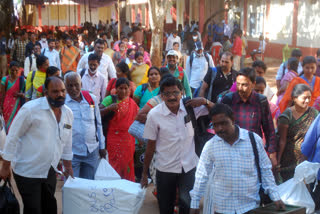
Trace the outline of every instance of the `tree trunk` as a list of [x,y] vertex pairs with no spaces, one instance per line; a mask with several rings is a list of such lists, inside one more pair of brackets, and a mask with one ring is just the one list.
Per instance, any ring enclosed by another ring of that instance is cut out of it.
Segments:
[[151,56],[151,61],[153,65],[161,67],[162,56],[162,51],[163,41],[162,37],[163,33],[165,16],[170,4],[168,0],[148,0],[149,10],[150,26],[152,31],[151,46],[150,54]]
[[13,7],[13,1],[11,0],[3,0],[5,1],[0,0],[0,17],[2,17],[0,20],[0,26],[4,29],[6,34],[6,38],[8,39],[10,35],[10,32],[13,32],[14,28],[13,23],[12,25],[13,19],[12,21]]

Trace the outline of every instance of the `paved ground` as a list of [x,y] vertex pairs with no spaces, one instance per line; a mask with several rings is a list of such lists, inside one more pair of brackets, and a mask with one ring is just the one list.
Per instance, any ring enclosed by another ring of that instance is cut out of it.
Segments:
[[[145,200],[142,208],[140,212],[140,214],[159,214],[156,198],[153,196],[152,191],[154,187],[152,186],[154,185],[150,185],[147,190],[147,192]],[[271,88],[273,88],[275,92],[276,91],[275,86],[276,86],[275,81],[275,76],[278,68],[281,62],[282,61],[267,58],[265,61],[267,63],[268,69],[266,76],[266,80]],[[62,191],[61,189],[63,185],[63,181],[58,181],[57,185],[56,194],[55,193],[58,203],[58,213],[61,214],[62,212]],[[19,195],[15,185],[13,181],[14,189],[14,190],[17,196],[21,206],[21,214],[22,212],[22,207],[23,207],[20,196]],[[250,60],[249,60],[245,63],[250,66]]]

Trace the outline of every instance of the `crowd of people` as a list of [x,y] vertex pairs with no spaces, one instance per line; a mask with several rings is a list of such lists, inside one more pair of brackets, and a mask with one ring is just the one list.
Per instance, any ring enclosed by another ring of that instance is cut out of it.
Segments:
[[[293,177],[295,167],[303,161],[320,162],[319,124],[320,96],[320,73],[316,56],[303,56],[300,49],[294,49],[289,59],[280,65],[276,78],[277,92],[273,92],[264,78],[268,68],[262,60],[257,59],[256,54],[263,54],[266,44],[261,36],[259,48],[251,53],[253,64],[246,67],[244,61],[247,51],[247,41],[236,22],[232,29],[223,22],[209,24],[204,46],[199,30],[199,23],[192,22],[164,34],[163,67],[153,66],[150,57],[151,31],[142,28],[141,24],[125,24],[117,38],[118,31],[117,22],[112,20],[105,24],[101,22],[96,26],[86,22],[78,31],[62,32],[58,29],[46,33],[28,32],[18,29],[7,39],[1,30],[0,57],[1,84],[0,113],[5,121],[6,139],[1,155],[3,163],[0,172],[0,177],[6,180],[11,174],[11,170],[24,204],[24,214],[57,213],[57,203],[54,196],[58,173],[92,180],[101,158],[105,158],[123,179],[141,183],[142,188],[148,186],[148,178],[152,178],[161,214],[171,214],[178,210],[180,214],[199,213],[200,199],[205,196],[205,213],[245,213],[257,207],[260,203],[259,190],[261,186],[278,208],[284,208],[276,186]],[[320,210],[320,186],[311,193],[316,205],[316,210]],[[128,131],[137,123],[143,134],[140,139]],[[320,49],[316,55],[320,59]],[[273,102],[275,94],[278,101]]]

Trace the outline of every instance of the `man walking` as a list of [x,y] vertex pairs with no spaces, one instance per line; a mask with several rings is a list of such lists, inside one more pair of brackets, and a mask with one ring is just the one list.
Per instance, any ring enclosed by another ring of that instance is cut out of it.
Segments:
[[[200,200],[207,188],[208,192],[204,209],[205,213],[245,213],[257,207],[260,200],[259,193],[260,185],[262,185],[265,191],[274,202],[278,208],[286,208],[281,200],[275,182],[271,168],[271,163],[264,149],[262,140],[259,136],[239,127],[235,123],[234,114],[229,106],[222,104],[217,104],[210,110],[210,114],[216,134],[205,146],[200,157],[195,177],[195,183],[193,189],[190,193],[191,197],[191,209],[190,214],[200,214],[199,206]],[[261,181],[260,181],[256,164],[253,144],[256,144],[257,155],[261,173]]]
[[5,179],[10,176],[10,167],[12,161],[12,168],[14,177],[19,191],[23,201],[25,214],[41,214],[45,213],[52,214],[57,214],[57,203],[55,198],[56,178],[57,166],[61,157],[63,159],[64,171],[65,176],[73,176],[71,163],[72,157],[72,131],[73,115],[71,110],[64,104],[66,93],[63,81],[57,77],[49,77],[45,83],[45,97],[40,98],[25,104],[20,110],[13,121],[12,125],[6,140],[3,157],[4,161],[0,173],[0,178]]
[[[174,207],[176,196],[176,190],[178,187],[179,197],[179,214],[189,214],[190,198],[189,191],[191,190],[194,182],[194,177],[198,158],[195,152],[194,135],[194,131],[190,117],[187,112],[182,100],[182,86],[179,80],[174,77],[168,77],[163,80],[160,87],[162,102],[151,110],[148,114],[143,138],[149,139],[145,155],[143,173],[142,172],[141,187],[147,186],[147,175],[150,163],[156,150],[155,166],[156,170],[157,192],[157,196],[160,210],[160,214],[172,214],[174,211]],[[185,104],[194,108],[195,118],[208,114],[208,109],[214,104],[203,98],[196,98],[191,100]]]
[[203,50],[204,49],[202,44],[199,40],[199,42],[196,42],[196,46],[195,51],[193,51],[187,59],[186,66],[186,72],[188,76],[188,78],[192,93],[198,88],[200,87],[202,81],[208,70],[208,68],[212,68],[214,67],[214,63],[210,54],[204,53]]
[[61,68],[62,74],[64,74],[69,70],[76,71],[78,62],[80,59],[80,50],[72,44],[72,40],[69,36],[66,40],[66,44],[61,50]]
[[49,60],[49,66],[54,66],[58,68],[61,72],[61,68],[59,52],[55,50],[55,40],[51,39],[49,39],[48,42],[48,48],[46,48],[42,51],[42,55],[46,56]]
[[90,54],[94,53],[97,55],[101,58],[99,67],[96,69],[101,73],[101,75],[102,73],[107,80],[108,83],[108,79],[116,78],[116,70],[111,58],[107,55],[103,53],[105,44],[103,40],[101,39],[97,39],[95,42],[94,47],[94,51],[92,52],[86,53],[88,54],[83,55],[78,64],[77,68],[77,72],[80,74],[83,69],[88,69],[89,67],[88,62],[88,58]]
[[28,42],[28,34],[26,31],[22,31],[19,39],[15,40],[14,45],[11,51],[11,60],[13,60],[18,62],[20,67],[23,67],[24,65],[24,61],[26,56],[25,55],[26,46]]
[[35,71],[39,70],[37,68],[36,60],[41,54],[41,45],[39,44],[35,44],[33,47],[33,49],[32,54],[26,57],[24,64],[24,76],[27,77],[30,71]]
[[[215,68],[209,70],[206,74],[203,80],[203,81],[199,94],[200,97],[205,97],[211,101],[215,103],[217,102],[218,95],[225,91],[229,90],[233,84],[236,80],[237,72],[232,68],[233,62],[233,55],[229,52],[224,52],[221,57],[220,61],[220,65]],[[216,72],[214,73],[211,72]]]
[[266,141],[266,148],[270,155],[270,158],[273,166],[277,166],[277,160],[276,156],[278,147],[275,138],[275,133],[274,126],[270,109],[269,104],[267,99],[264,95],[258,94],[254,91],[255,82],[256,76],[255,69],[248,67],[240,70],[236,79],[237,85],[237,92],[231,92],[225,95],[222,100],[222,103],[229,105],[232,109],[235,114],[235,123],[240,126],[240,128],[246,129],[255,133],[262,137],[262,132],[264,133]]
[[86,91],[81,91],[81,80],[80,75],[75,72],[70,72],[65,75],[65,83],[67,91],[66,100],[66,105],[73,111],[74,119],[72,126],[72,149],[73,155],[72,166],[75,177],[78,177],[93,180],[96,169],[98,165],[99,157],[99,153],[101,158],[106,158],[105,141],[102,130],[100,111],[98,105],[98,103],[95,96]]

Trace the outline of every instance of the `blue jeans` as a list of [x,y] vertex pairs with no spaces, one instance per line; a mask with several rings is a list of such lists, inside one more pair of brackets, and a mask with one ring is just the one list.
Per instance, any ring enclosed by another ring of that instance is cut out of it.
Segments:
[[72,165],[74,177],[89,179],[93,180],[99,161],[99,147],[96,148],[98,149],[96,149],[90,153],[87,150],[87,156],[83,156],[75,155],[73,156]]

